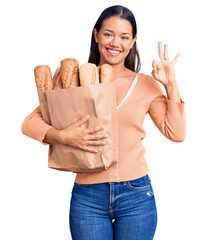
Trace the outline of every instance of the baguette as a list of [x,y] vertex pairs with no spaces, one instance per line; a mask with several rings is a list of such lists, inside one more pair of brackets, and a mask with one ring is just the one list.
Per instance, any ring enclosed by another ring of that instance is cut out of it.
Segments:
[[99,77],[100,83],[114,82],[112,81],[116,80],[114,78],[114,70],[112,66],[108,64],[102,64],[104,65],[98,66],[99,72]]
[[58,89],[62,89],[63,88],[62,85],[61,76],[61,72],[59,71],[61,71],[60,67],[58,67],[55,72],[53,79],[54,87],[53,89],[55,90]]
[[79,70],[80,84],[82,86],[87,86],[93,84],[98,84],[99,82],[99,75],[98,70],[96,65],[92,63],[85,63],[81,65]]
[[79,74],[78,61],[76,59],[72,59],[68,58],[61,61],[61,70],[60,70],[62,86],[64,88],[71,88],[79,86]]
[[41,66],[37,66],[34,70],[35,79],[36,85],[38,91],[51,90],[53,89],[53,82],[50,67],[46,65],[39,65]]

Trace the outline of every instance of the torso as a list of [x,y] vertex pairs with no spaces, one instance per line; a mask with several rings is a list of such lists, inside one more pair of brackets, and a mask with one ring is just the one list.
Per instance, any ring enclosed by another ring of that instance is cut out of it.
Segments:
[[116,78],[115,81],[116,93],[117,105],[119,105],[124,98],[130,87],[132,83],[136,76],[136,73],[132,71],[131,72],[131,73],[124,77],[120,78]]

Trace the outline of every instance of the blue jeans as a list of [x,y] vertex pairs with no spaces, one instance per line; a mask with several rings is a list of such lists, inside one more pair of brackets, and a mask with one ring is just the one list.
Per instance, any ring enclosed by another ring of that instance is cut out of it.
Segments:
[[148,240],[152,240],[155,233],[157,222],[157,212],[155,199],[150,179],[148,175],[135,180],[119,182],[110,182],[91,184],[79,184],[75,182],[72,191],[69,220],[72,240]]

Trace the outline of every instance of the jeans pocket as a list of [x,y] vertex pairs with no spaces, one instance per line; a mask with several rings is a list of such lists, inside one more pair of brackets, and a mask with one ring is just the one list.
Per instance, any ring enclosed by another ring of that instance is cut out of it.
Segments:
[[149,190],[151,187],[151,181],[148,175],[145,176],[134,180],[131,180],[127,182],[127,187],[132,190],[140,191],[145,190]]

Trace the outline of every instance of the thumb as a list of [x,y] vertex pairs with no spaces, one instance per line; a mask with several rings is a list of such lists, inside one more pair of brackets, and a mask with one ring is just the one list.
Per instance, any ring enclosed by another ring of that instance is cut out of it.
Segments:
[[81,118],[75,122],[75,126],[78,127],[89,119],[89,115],[87,115]]
[[153,77],[157,80],[158,79],[158,75],[156,67],[155,69],[154,67],[151,73]]
[[160,63],[158,61],[154,60],[152,62],[152,67],[155,68],[156,68],[156,66]]
[[154,78],[156,78],[156,69],[154,67],[151,73]]

